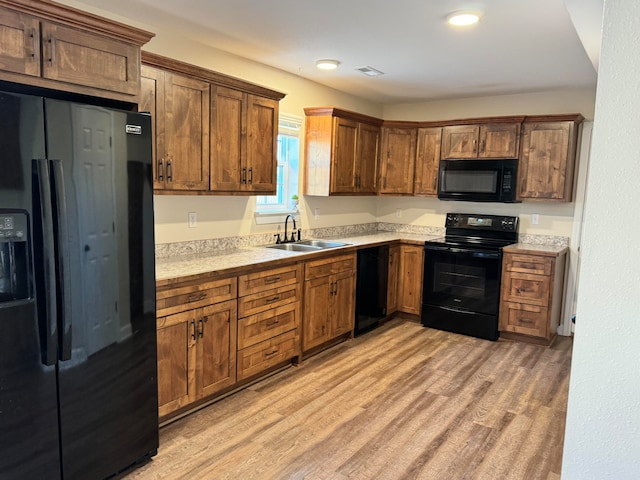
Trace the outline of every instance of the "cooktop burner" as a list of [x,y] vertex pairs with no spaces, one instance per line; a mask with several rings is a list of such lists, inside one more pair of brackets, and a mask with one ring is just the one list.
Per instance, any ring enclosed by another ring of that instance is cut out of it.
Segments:
[[518,242],[518,217],[510,216],[486,215],[454,213],[448,213],[445,222],[446,231],[444,237],[427,241],[424,245],[434,245],[445,244],[451,246],[465,246],[498,250],[503,247]]

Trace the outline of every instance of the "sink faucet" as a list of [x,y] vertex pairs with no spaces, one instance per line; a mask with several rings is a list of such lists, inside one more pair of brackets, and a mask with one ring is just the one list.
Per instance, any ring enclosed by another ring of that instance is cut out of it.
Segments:
[[[288,214],[285,219],[285,223],[284,236],[283,243],[290,242],[294,242],[295,240],[295,236],[296,224],[294,216],[292,214]],[[293,226],[294,232],[292,232],[290,240],[289,237],[288,239],[287,232],[289,218],[291,218],[293,222]]]

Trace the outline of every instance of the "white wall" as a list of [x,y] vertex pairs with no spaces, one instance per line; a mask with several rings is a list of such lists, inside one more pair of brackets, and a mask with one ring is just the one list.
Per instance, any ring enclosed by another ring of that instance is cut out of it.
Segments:
[[640,3],[635,0],[605,1],[602,48],[600,62],[582,242],[582,255],[575,335],[562,474],[562,479],[640,479],[640,317],[640,224],[635,221],[635,201],[639,201],[640,155],[640,90],[637,85],[640,74],[640,32],[637,25],[640,14]]

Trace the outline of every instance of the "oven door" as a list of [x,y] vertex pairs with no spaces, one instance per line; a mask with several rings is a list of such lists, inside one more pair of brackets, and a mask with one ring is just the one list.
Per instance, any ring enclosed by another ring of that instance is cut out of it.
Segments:
[[425,246],[424,276],[423,291],[423,304],[459,311],[464,311],[497,316],[499,305],[501,265],[502,255],[501,251],[454,247],[444,246]]

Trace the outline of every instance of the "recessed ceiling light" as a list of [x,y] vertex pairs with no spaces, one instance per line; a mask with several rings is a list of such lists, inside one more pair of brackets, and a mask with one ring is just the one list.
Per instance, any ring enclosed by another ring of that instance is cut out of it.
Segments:
[[316,62],[316,66],[318,69],[325,70],[333,70],[337,69],[340,63],[340,62],[336,60],[326,59],[322,59],[324,60],[319,60]]
[[459,26],[466,26],[474,24],[478,22],[481,16],[481,12],[475,11],[457,11],[459,12],[454,12],[447,16],[447,21],[450,25]]

